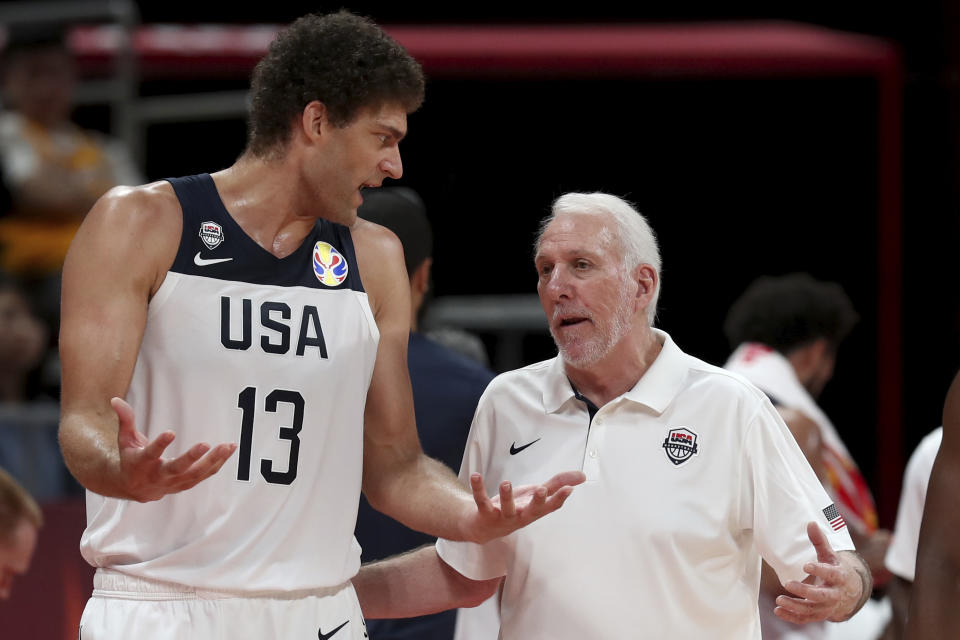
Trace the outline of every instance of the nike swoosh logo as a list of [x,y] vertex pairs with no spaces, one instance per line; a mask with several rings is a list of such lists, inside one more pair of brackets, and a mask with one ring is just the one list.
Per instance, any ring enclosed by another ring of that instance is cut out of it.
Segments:
[[343,623],[328,633],[324,634],[321,629],[318,629],[318,636],[319,640],[327,640],[335,634],[341,629],[348,624],[349,620]]
[[539,441],[542,438],[537,438],[537,439],[529,443],[519,447],[517,447],[515,442],[511,445],[510,450],[510,455],[515,455],[522,451],[533,444]]
[[204,259],[200,257],[200,251],[194,256],[194,263],[198,266],[206,266],[229,261],[233,260],[233,258],[209,259]]

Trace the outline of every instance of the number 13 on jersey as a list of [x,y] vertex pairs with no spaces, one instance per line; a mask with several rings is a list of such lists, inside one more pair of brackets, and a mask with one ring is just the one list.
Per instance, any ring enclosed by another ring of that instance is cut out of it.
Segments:
[[[264,406],[265,412],[276,413],[280,403],[292,405],[294,410],[293,426],[279,426],[279,438],[289,441],[289,457],[286,471],[274,471],[273,459],[260,459],[260,473],[267,483],[289,485],[296,479],[300,443],[299,434],[302,428],[305,404],[303,396],[298,392],[289,390],[275,389],[266,396]],[[237,479],[241,481],[249,481],[254,427],[254,419],[256,412],[257,391],[255,387],[247,387],[239,394],[238,405],[242,412],[241,432],[238,461]]]

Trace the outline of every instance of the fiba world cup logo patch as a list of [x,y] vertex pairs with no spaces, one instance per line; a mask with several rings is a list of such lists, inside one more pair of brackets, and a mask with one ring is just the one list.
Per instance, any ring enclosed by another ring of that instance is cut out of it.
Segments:
[[697,434],[685,427],[681,427],[670,430],[662,445],[670,461],[675,465],[680,465],[692,458],[693,455],[698,455]]
[[202,222],[199,233],[199,236],[204,244],[211,250],[220,245],[224,240],[223,228],[218,224],[212,221]]
[[348,274],[348,264],[343,255],[327,242],[316,242],[313,252],[313,267],[315,275],[322,284],[332,287],[340,285],[346,278]]

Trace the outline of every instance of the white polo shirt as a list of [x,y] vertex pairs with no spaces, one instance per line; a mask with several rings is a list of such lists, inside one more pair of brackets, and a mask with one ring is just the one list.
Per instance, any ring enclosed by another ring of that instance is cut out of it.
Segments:
[[666,334],[657,330],[663,350],[634,388],[600,408],[590,426],[586,405],[575,397],[559,357],[496,377],[482,396],[473,424],[460,474],[465,483],[472,472],[481,472],[491,494],[505,478],[517,485],[540,482],[563,470],[583,469],[588,482],[576,488],[562,509],[506,537],[482,545],[439,540],[438,555],[462,574],[475,580],[506,576],[501,607],[502,639],[725,638],[740,640],[761,637],[757,606],[761,554],[784,581],[804,579],[803,564],[817,559],[805,531],[807,521],[818,521],[834,549],[854,548],[845,526],[834,532],[823,512],[832,504],[776,411],[764,395],[740,377],[684,354]]
[[939,427],[924,437],[912,454],[905,470],[903,484],[892,541],[885,557],[885,566],[895,575],[912,582],[914,578],[920,528],[931,471],[942,441],[943,428]]

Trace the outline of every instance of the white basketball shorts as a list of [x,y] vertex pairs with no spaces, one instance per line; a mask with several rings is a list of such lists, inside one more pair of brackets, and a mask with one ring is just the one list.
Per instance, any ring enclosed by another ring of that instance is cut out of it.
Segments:
[[261,594],[214,592],[168,583],[137,578],[98,568],[94,578],[94,591],[83,612],[78,636],[79,640],[211,640],[363,640],[367,638],[365,623],[353,586],[349,582],[329,589]]

